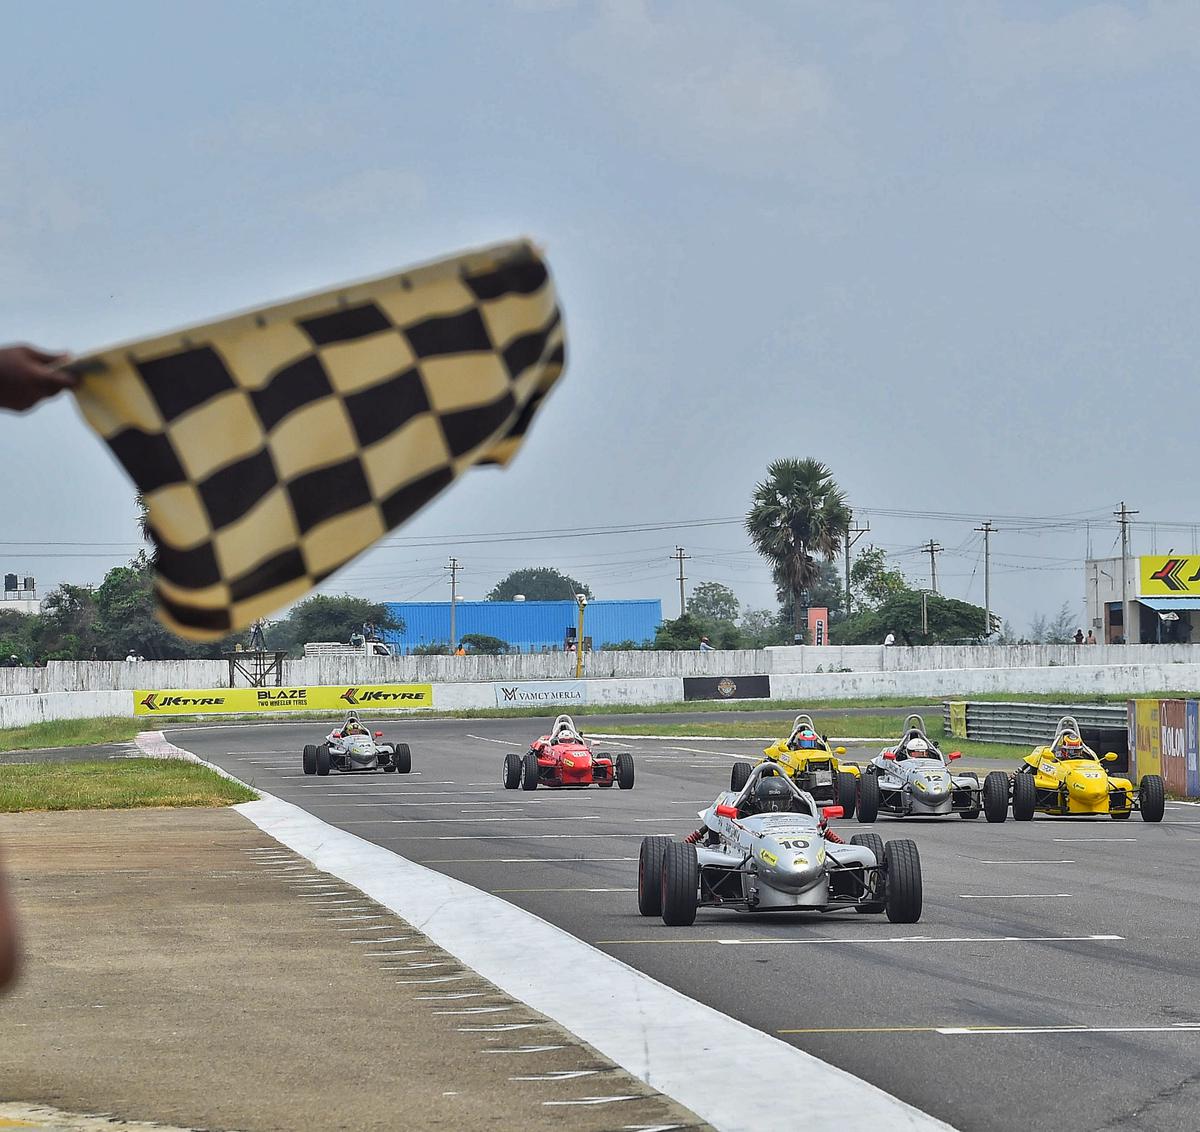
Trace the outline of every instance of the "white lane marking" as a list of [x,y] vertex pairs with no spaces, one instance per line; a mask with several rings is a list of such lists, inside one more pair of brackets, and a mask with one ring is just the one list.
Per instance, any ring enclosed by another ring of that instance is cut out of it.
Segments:
[[1125,938],[1117,935],[1097,935],[1079,936],[1045,936],[1023,937],[1009,936],[987,937],[942,937],[920,936],[800,939],[775,937],[749,938],[714,938],[692,939],[667,938],[613,940],[596,940],[596,946],[642,945],[653,944],[659,945],[702,944],[728,946],[788,945],[799,946],[841,946],[856,945],[977,943],[990,944],[1020,942],[1068,942],[1121,941]]
[[511,792],[502,789],[488,790],[459,790],[435,791],[391,790],[353,791],[348,790],[325,790],[327,796],[336,797],[363,798],[410,797],[417,798],[451,796],[458,797],[465,795],[493,795]]
[[[419,937],[411,935],[404,936],[374,937],[347,940],[348,943],[360,945],[367,944],[378,945],[388,943],[417,941]],[[380,925],[374,928],[368,926],[336,929],[344,931],[379,930],[389,930],[392,925]]]
[[1053,864],[1075,864],[1075,860],[1062,859],[1052,860],[1016,860],[1012,859],[1002,860],[985,860],[973,858],[968,858],[977,862],[991,865],[1004,864],[1020,864],[1025,865],[1032,864],[1036,865]]
[[524,863],[562,863],[571,864],[629,862],[638,861],[637,857],[628,856],[618,857],[593,857],[578,856],[574,857],[546,857],[532,858],[528,857],[508,858],[482,857],[435,859],[427,859],[425,864],[468,863],[493,864]]
[[318,894],[314,895],[309,895],[302,893],[298,894],[301,899],[312,904],[323,906],[330,906],[360,904],[362,897],[334,898],[333,893],[328,896]]
[[543,1107],[588,1106],[593,1106],[632,1100],[644,1099],[634,1095],[611,1095],[609,1096],[597,1096],[578,1098],[570,1100],[550,1101],[542,1101]]
[[345,922],[386,919],[391,918],[386,916],[371,914],[356,915],[332,917],[325,917],[330,922]]
[[1085,842],[1135,842],[1137,839],[1133,837],[1079,837],[1075,838],[1053,838],[1052,841],[1060,843]]
[[401,985],[413,985],[436,984],[458,981],[476,977],[473,973],[463,973],[461,974],[449,975],[420,978],[397,979],[396,982]]
[[671,821],[679,821],[690,822],[694,820],[686,815],[674,815],[666,815],[662,817],[644,818],[631,819],[637,823],[659,823]]
[[459,817],[451,818],[411,817],[371,819],[357,819],[341,823],[346,825],[361,824],[401,824],[405,825],[422,824],[467,824],[487,822],[543,822],[608,820],[599,815],[543,816],[519,816],[496,816],[463,818]]
[[571,1080],[598,1074],[600,1070],[590,1069],[581,1070],[562,1070],[545,1073],[510,1077],[509,1081],[552,1081]]
[[524,1054],[550,1052],[561,1050],[567,1047],[560,1045],[528,1045],[516,1047],[487,1049],[480,1052],[486,1054]]
[[1159,1033],[1200,1033],[1200,1022],[1191,1022],[1160,1026],[1096,1027],[1078,1026],[1014,1027],[954,1027],[936,1028],[934,1032],[948,1036],[1027,1035],[1052,1034],[1078,1034]]
[[[361,953],[366,957],[383,957],[383,958],[403,956],[411,953],[409,951],[401,949],[392,949],[394,950],[367,952]],[[382,940],[373,940],[372,943],[382,943]]]
[[[641,838],[637,832],[617,833],[538,834],[528,833],[498,834],[446,835],[392,835],[388,840],[415,840],[420,841],[443,840],[478,840],[511,839],[527,840],[538,839],[556,839]],[[346,825],[359,824],[381,824],[374,822],[347,822]],[[670,836],[676,835],[668,831],[663,835]]]
[[459,1032],[472,1033],[501,1032],[536,1028],[553,1024],[548,1021],[538,1021],[534,1022],[512,1023],[504,1023],[476,1026],[462,1026],[457,1028]]
[[500,745],[504,745],[514,750],[518,750],[521,744],[478,735],[472,733],[468,733],[467,737],[481,741]]
[[588,893],[628,893],[637,891],[636,887],[630,888],[597,888],[575,887],[565,887],[561,888],[514,888],[489,890],[494,894],[537,893],[567,893],[571,892]]
[[449,992],[434,994],[414,996],[416,1001],[434,1001],[438,1002],[483,997],[488,997],[491,992],[478,991],[474,992]]
[[511,1005],[467,1007],[459,1010],[438,1010],[432,1011],[433,1015],[448,1016],[475,1015],[484,1015],[510,1011],[518,1008],[516,1004]]
[[1073,894],[1065,893],[1024,893],[1022,894],[959,894],[959,898],[976,900],[993,899],[1037,899],[1041,898],[1054,899],[1071,898]]

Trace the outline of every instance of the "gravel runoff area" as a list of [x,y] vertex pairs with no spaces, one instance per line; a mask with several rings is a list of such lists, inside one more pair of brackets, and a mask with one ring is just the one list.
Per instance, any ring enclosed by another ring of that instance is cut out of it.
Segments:
[[20,982],[0,1003],[3,1031],[0,1127],[84,1130],[125,1127],[106,1120],[164,1122],[175,1127],[269,1132],[302,1129],[532,1129],[703,1128],[694,1116],[607,1061],[566,1031],[479,978],[390,912],[281,847],[233,810],[180,810],[0,814],[0,832],[23,928],[27,962]]

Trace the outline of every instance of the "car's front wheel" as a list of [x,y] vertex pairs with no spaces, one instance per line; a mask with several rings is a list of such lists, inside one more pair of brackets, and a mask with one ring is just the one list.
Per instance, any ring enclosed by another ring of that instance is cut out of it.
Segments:
[[303,772],[307,775],[315,775],[317,767],[317,746],[310,744],[304,746],[302,756]]
[[521,756],[515,752],[508,752],[505,756],[503,765],[502,778],[503,787],[508,790],[515,790],[520,783],[522,768]]
[[1031,773],[1017,772],[1014,776],[1012,786],[1012,813],[1015,821],[1032,821],[1036,807],[1037,792],[1034,777]]
[[1148,822],[1160,822],[1163,818],[1165,811],[1165,792],[1163,779],[1158,775],[1146,775],[1141,779],[1138,789],[1142,820]]
[[411,772],[411,751],[409,745],[405,743],[397,743],[394,748],[393,759],[393,764],[397,773],[403,774],[407,774]]
[[860,823],[872,823],[877,819],[880,803],[880,789],[877,777],[872,774],[865,774],[860,778],[857,799],[857,816]]
[[888,842],[884,849],[887,876],[886,899],[886,912],[888,920],[895,923],[915,923],[920,919],[923,898],[921,866],[916,843],[911,840],[899,839]]
[[538,760],[535,752],[527,752],[523,759],[522,764],[521,788],[526,791],[531,791],[537,789],[539,773]]
[[626,752],[622,752],[617,755],[614,771],[618,786],[622,790],[632,789],[634,785],[635,771],[633,756]]
[[1008,774],[1002,771],[992,771],[985,776],[983,787],[983,809],[988,823],[1003,823],[1008,815],[1010,785]]
[[837,776],[836,803],[843,807],[843,817],[848,820],[854,817],[857,802],[858,776],[848,772],[839,772]]
[[662,883],[663,861],[666,847],[671,844],[672,839],[664,836],[651,836],[643,838],[639,854],[638,879],[638,906],[640,915],[647,917],[662,915]]
[[661,913],[664,924],[668,926],[689,926],[694,923],[698,905],[698,862],[695,846],[683,842],[669,841],[664,851],[661,881]]
[[739,792],[745,787],[753,768],[751,763],[747,761],[737,761],[731,766],[730,789],[734,792]]

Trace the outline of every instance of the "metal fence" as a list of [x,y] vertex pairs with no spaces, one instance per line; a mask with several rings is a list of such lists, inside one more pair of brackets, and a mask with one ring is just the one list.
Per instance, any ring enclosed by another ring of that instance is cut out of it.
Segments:
[[[991,742],[1034,745],[1049,742],[1062,715],[1071,715],[1076,719],[1086,740],[1102,738],[1111,742],[1115,733],[1126,734],[1129,727],[1126,704],[1061,704],[967,701],[965,705],[967,739]],[[943,706],[946,733],[951,734],[951,701],[946,701]]]

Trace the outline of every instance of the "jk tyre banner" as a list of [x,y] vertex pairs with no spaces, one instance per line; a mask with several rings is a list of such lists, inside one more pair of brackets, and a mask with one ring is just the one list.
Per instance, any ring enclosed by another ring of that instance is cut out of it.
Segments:
[[727,677],[683,677],[684,700],[722,700],[769,699],[771,695],[769,677],[764,675],[750,675]]
[[135,690],[134,695],[134,716],[155,716],[252,713],[279,714],[301,711],[357,711],[368,713],[373,710],[405,708],[430,708],[433,701],[431,684],[417,685],[358,685],[279,687],[186,690]]

